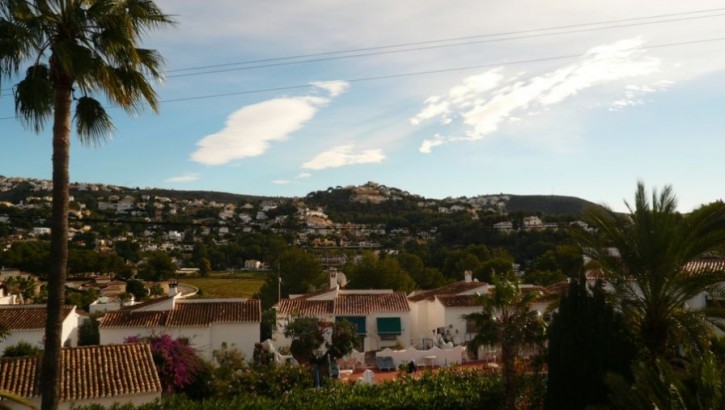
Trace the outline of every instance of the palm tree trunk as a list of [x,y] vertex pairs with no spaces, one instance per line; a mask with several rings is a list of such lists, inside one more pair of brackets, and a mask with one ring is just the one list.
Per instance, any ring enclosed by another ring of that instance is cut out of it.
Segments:
[[62,324],[62,311],[64,304],[64,291],[67,271],[68,251],[69,172],[70,131],[71,121],[71,82],[66,78],[56,78],[53,136],[53,153],[52,158],[53,170],[50,265],[47,282],[48,294],[44,352],[42,364],[41,385],[42,398],[41,405],[42,410],[57,410],[59,399],[59,370]]
[[501,345],[502,368],[505,398],[504,399],[506,410],[516,410],[516,402],[518,394],[518,383],[516,369],[516,363],[517,349],[504,341]]

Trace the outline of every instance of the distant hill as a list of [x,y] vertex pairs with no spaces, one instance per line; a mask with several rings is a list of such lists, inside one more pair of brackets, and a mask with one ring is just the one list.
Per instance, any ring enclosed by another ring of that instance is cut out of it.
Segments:
[[597,206],[597,204],[576,197],[551,195],[509,195],[510,198],[506,206],[507,212],[517,212],[534,213],[539,212],[550,215],[581,215],[584,209],[588,207]]
[[[275,200],[279,202],[302,200],[307,207],[325,209],[332,219],[340,221],[355,221],[369,223],[384,223],[389,218],[404,218],[410,221],[418,220],[432,212],[437,213],[447,209],[482,210],[492,210],[504,213],[520,212],[525,213],[541,213],[547,215],[564,215],[579,216],[585,208],[596,204],[576,197],[548,195],[512,195],[508,194],[482,195],[470,198],[465,197],[438,199],[430,199],[399,189],[372,182],[362,185],[330,188],[311,192],[302,198],[260,196],[211,191],[189,191],[154,188],[133,188],[102,184],[72,184],[71,194],[79,198],[97,197],[111,194],[118,195],[144,195],[168,197],[173,199],[188,200],[200,199],[220,203],[242,204],[247,202],[256,203],[266,200]],[[19,202],[29,196],[49,195],[49,181],[18,178],[6,179],[0,175],[0,201]]]

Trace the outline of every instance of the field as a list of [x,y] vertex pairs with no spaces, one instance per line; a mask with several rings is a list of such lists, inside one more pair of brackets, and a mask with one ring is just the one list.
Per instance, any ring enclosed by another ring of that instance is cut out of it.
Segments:
[[179,278],[179,284],[187,284],[199,288],[201,297],[234,298],[250,298],[259,291],[264,282],[264,275],[256,274],[239,274],[235,275],[225,274],[213,274],[208,277]]

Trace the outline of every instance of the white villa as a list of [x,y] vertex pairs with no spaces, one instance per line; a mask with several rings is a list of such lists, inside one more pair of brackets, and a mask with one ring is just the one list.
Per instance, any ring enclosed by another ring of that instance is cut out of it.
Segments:
[[[45,324],[47,316],[46,305],[2,305],[0,309],[0,322],[9,332],[8,336],[0,341],[0,352],[4,351],[6,347],[16,345],[22,341],[42,349],[44,342]],[[62,313],[62,320],[61,341],[62,345],[68,347],[77,345],[78,335],[78,327],[83,319],[76,310],[76,306],[65,306]]]
[[185,338],[205,359],[211,359],[213,351],[221,348],[223,344],[240,350],[248,361],[253,357],[254,345],[260,341],[261,305],[259,300],[239,299],[211,299],[179,300],[178,294],[139,304],[116,311],[108,312],[100,319],[100,341],[101,345],[122,343],[129,337],[144,337],[163,334],[167,334],[174,338]]
[[337,285],[337,272],[332,271],[330,276],[331,288],[307,295],[292,295],[287,299],[282,299],[275,307],[277,311],[277,330],[274,336],[275,346],[289,346],[292,341],[284,337],[284,330],[288,322],[297,316],[315,317],[328,322],[333,322],[346,319],[355,325],[365,351],[382,349],[386,347],[408,346],[411,338],[411,322],[410,307],[404,292],[395,292],[391,290],[344,290]]

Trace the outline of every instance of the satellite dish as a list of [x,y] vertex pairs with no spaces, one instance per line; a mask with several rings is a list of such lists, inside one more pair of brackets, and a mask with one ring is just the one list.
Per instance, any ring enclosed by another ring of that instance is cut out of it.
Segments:
[[345,274],[342,272],[338,272],[337,275],[337,282],[341,288],[347,286],[345,285],[349,282],[348,281]]

